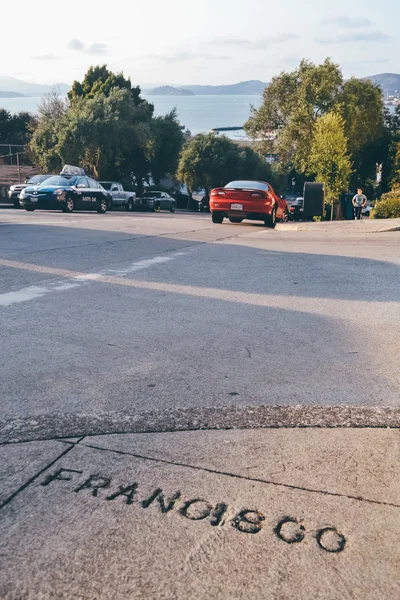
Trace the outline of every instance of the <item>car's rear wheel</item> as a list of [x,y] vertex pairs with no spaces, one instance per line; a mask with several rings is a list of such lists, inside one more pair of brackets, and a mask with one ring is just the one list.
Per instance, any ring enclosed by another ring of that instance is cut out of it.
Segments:
[[20,207],[19,201],[18,200],[13,202],[15,203],[13,204],[15,209],[19,209]]
[[130,199],[127,204],[126,208],[128,212],[132,212],[133,210],[133,201],[134,200]]
[[289,215],[288,211],[285,211],[282,217],[281,222],[283,223],[287,223],[289,220]]
[[242,218],[238,217],[229,217],[229,221],[232,223],[236,223],[238,224],[242,222],[243,220]]
[[176,205],[172,204],[170,210],[171,213],[174,213],[175,211],[175,206]]
[[161,211],[161,207],[159,203],[155,203],[157,204],[155,205],[153,210],[155,211],[153,212],[159,213]]
[[71,197],[67,197],[65,203],[63,210],[63,212],[68,213],[72,213],[74,210],[74,199]]
[[276,209],[274,208],[271,214],[272,215],[267,215],[264,221],[266,227],[274,228],[276,224]]
[[213,211],[212,214],[212,222],[216,224],[221,224],[223,221],[224,217],[222,213],[220,212]]
[[30,207],[25,207],[25,210],[29,212],[33,212],[35,209],[36,208]]
[[103,198],[100,203],[99,207],[98,207],[97,211],[99,214],[103,214],[107,212],[107,200],[104,198]]

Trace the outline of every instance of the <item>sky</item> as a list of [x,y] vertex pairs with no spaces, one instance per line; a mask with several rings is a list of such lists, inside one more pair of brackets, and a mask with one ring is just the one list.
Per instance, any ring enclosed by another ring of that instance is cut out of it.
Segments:
[[400,2],[396,0],[338,0],[334,2],[325,0],[199,0],[22,0],[16,2],[0,0],[0,75],[6,75],[32,82],[50,84],[80,80],[91,65],[106,64],[114,71],[123,71],[134,83],[146,87],[163,84],[183,85],[198,84],[226,84],[253,79],[267,81],[284,70],[293,70],[304,57],[317,63],[329,56],[342,67],[345,77],[353,75],[360,77],[385,72],[400,73],[400,37],[398,33],[400,18]]

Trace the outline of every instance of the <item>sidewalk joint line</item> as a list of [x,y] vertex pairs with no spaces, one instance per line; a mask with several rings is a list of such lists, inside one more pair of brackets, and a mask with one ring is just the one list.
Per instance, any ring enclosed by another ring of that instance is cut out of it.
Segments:
[[6,506],[18,495],[22,492],[37,479],[45,472],[50,468],[73,449],[77,444],[70,444],[70,446],[65,450],[54,460],[49,464],[42,469],[21,486],[12,494],[5,500],[0,504],[0,510]]
[[250,477],[238,474],[188,464],[159,458],[149,457],[142,455],[124,451],[99,447],[88,444],[81,444],[84,446],[96,450],[114,453],[121,455],[132,456],[132,457],[148,461],[161,463],[206,472],[214,475],[218,475],[275,486],[293,490],[336,497],[390,507],[400,508],[399,504],[375,500],[344,494],[309,488],[266,480],[260,478]]

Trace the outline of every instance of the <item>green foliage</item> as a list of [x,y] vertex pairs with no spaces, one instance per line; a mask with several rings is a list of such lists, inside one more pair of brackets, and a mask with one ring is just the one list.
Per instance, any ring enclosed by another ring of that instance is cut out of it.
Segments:
[[177,117],[176,109],[167,114],[154,118],[152,122],[152,132],[150,148],[150,157],[152,178],[156,184],[168,173],[175,174],[177,170],[180,154],[183,144],[184,138]]
[[350,158],[356,169],[357,182],[363,181],[374,174],[375,163],[384,161],[387,152],[389,132],[386,127],[381,91],[369,81],[364,81],[353,78],[345,82],[340,68],[328,58],[323,64],[317,65],[303,60],[295,71],[288,73],[283,72],[272,80],[271,85],[265,90],[262,106],[257,110],[253,109],[252,115],[245,126],[247,132],[255,139],[262,139],[262,149],[278,154],[287,171],[293,169],[302,174],[308,172],[308,158],[312,147],[315,127],[318,120],[321,116],[334,111],[343,117],[345,134],[348,139],[348,149]]
[[204,187],[208,192],[213,188],[226,185],[231,180],[244,178],[249,179],[270,179],[271,170],[268,164],[255,152],[249,148],[242,148],[224,136],[219,137],[211,133],[198,135],[186,145],[181,155],[178,167],[177,175],[192,191]]
[[[132,88],[129,80],[125,80],[122,75],[114,75],[103,66],[89,69],[83,83],[75,86],[69,106],[54,94],[47,98],[40,108],[35,130],[30,145],[30,153],[32,160],[46,171],[56,171],[65,163],[77,164],[84,167],[91,174],[100,179],[117,179],[130,186],[134,180],[140,192],[144,181],[149,179],[153,168],[157,179],[175,171],[182,144],[182,135],[175,113],[154,119],[152,105],[135,96],[138,88]],[[77,93],[80,85],[83,93]]]
[[372,212],[371,213],[371,217],[376,219],[395,218],[400,218],[400,189],[398,189],[382,196],[381,200],[376,203]]
[[308,162],[308,173],[315,176],[315,180],[325,184],[325,193],[327,201],[331,203],[338,199],[339,195],[348,189],[349,182],[352,171],[352,167],[350,159],[347,153],[347,140],[344,133],[344,121],[337,113],[328,113],[319,118],[315,126],[312,145]]
[[145,103],[151,112],[153,112],[153,107],[140,97],[141,91],[139,86],[133,87],[130,78],[126,79],[122,73],[115,74],[107,69],[106,65],[90,67],[84,78],[83,82],[74,81],[71,91],[67,94],[71,103],[81,98],[93,98],[97,95],[109,96],[114,88],[128,90],[135,105]]
[[[12,144],[25,145],[29,140],[31,123],[33,118],[31,114],[27,112],[21,112],[13,115],[5,109],[0,108],[0,144]],[[1,151],[0,154],[4,154]]]

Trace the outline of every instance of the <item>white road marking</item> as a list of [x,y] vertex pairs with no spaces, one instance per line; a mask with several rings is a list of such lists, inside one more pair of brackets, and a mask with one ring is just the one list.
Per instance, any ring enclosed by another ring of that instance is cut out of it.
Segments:
[[[46,267],[30,265],[28,270],[58,274],[62,275],[65,279],[52,282],[47,285],[25,287],[18,291],[0,294],[0,306],[9,306],[13,304],[20,303],[36,299],[55,291],[64,291],[79,287],[80,285],[94,281],[101,280],[107,277],[125,277],[131,273],[149,268],[155,265],[163,264],[173,260],[173,256],[178,256],[186,254],[184,252],[177,253],[172,256],[157,256],[153,258],[135,262],[130,266],[121,270],[107,270],[97,273],[77,273],[50,268],[46,272]],[[15,261],[0,260],[0,266],[17,267],[21,264]]]
[[30,286],[14,292],[5,293],[0,295],[0,306],[9,306],[13,304],[29,301],[43,296],[46,294],[56,291],[64,291],[79,287],[79,283],[58,282],[55,284],[51,284],[47,286]]

